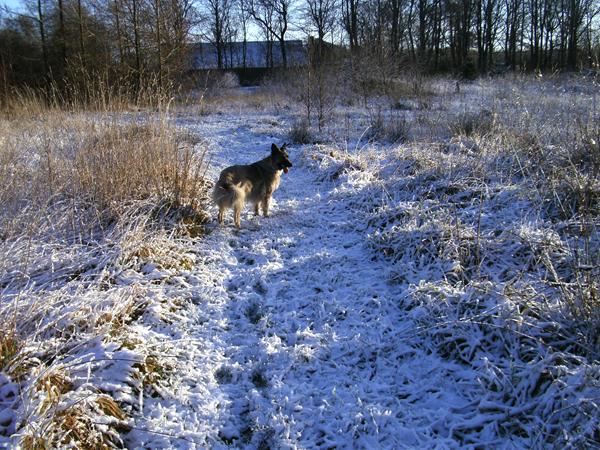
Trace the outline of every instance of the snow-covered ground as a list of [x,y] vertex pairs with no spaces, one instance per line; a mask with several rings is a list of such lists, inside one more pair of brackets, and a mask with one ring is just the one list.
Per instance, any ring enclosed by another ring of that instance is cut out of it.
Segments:
[[[328,145],[290,148],[294,166],[276,193],[271,218],[255,217],[248,207],[240,232],[232,227],[231,214],[225,227],[216,229],[195,247],[204,280],[190,288],[194,306],[185,310],[178,333],[189,348],[181,352],[192,357],[176,369],[186,374],[176,393],[177,401],[146,402],[142,428],[164,431],[188,440],[132,432],[130,445],[266,448],[454,448],[484,446],[508,448],[548,446],[547,431],[562,421],[562,411],[580,407],[581,411],[565,415],[565,442],[579,443],[571,422],[596,415],[595,382],[583,382],[580,377],[598,377],[597,367],[553,373],[554,358],[552,344],[538,360],[530,360],[512,347],[526,347],[532,340],[545,345],[530,329],[544,326],[517,315],[522,305],[507,301],[504,290],[520,285],[513,276],[501,273],[520,270],[531,256],[516,256],[522,248],[506,236],[520,232],[516,241],[546,239],[533,224],[530,231],[525,224],[537,219],[531,215],[531,204],[503,184],[493,185],[483,218],[479,217],[483,246],[502,233],[501,246],[472,283],[447,281],[467,265],[464,248],[437,258],[434,239],[447,239],[435,229],[449,219],[457,248],[473,237],[481,207],[478,191],[473,195],[468,185],[456,194],[464,208],[460,218],[466,225],[442,213],[443,205],[427,204],[432,213],[433,235],[412,224],[400,233],[399,215],[415,213],[430,189],[452,189],[452,180],[429,181],[410,178],[410,145],[394,151],[386,147],[356,144],[353,148]],[[267,155],[271,141],[282,143],[278,120],[265,117],[228,116],[207,119],[200,125],[187,125],[212,139],[212,177],[229,164],[253,162]],[[407,253],[400,261],[380,256],[382,245]],[[453,155],[448,162],[468,165],[478,159]],[[502,378],[506,363],[514,372],[512,382]],[[560,389],[565,377],[570,379],[570,388]],[[505,350],[497,340],[508,340]],[[434,245],[430,255],[423,247]],[[497,334],[492,328],[507,328]]]
[[[457,108],[434,103],[430,112],[408,111],[416,141],[405,144],[346,142],[288,147],[293,166],[274,195],[270,217],[255,217],[249,206],[242,217],[242,230],[234,229],[230,211],[222,228],[210,221],[207,234],[195,239],[160,235],[141,243],[122,235],[101,248],[68,246],[52,250],[51,276],[39,275],[44,287],[29,283],[20,291],[17,272],[3,272],[4,307],[34,331],[35,342],[22,353],[42,359],[33,381],[17,379],[16,363],[0,375],[0,445],[15,446],[26,436],[44,436],[41,418],[79,410],[87,419],[73,419],[73,429],[93,429],[116,447],[154,449],[419,448],[580,448],[598,445],[600,378],[598,343],[589,340],[595,312],[577,318],[563,303],[569,298],[579,305],[577,286],[596,286],[578,277],[597,276],[598,235],[571,232],[578,225],[597,230],[597,216],[580,217],[579,223],[552,216],[553,198],[537,186],[531,187],[525,173],[534,173],[531,161],[479,137],[436,137],[439,142],[419,142],[427,113],[428,127],[447,112],[476,109],[474,98],[482,97],[483,106],[504,101],[500,96],[491,101],[476,85],[471,96],[460,94]],[[253,162],[267,155],[272,142],[284,143],[292,118],[289,114],[223,110],[200,118],[183,113],[173,120],[178,127],[202,138],[210,153],[209,179],[228,165]],[[68,271],[86,264],[97,276],[93,285],[80,283]],[[52,353],[53,341],[76,334],[74,329],[90,335]],[[554,146],[540,143],[548,158],[561,158]],[[70,435],[85,442],[84,432],[65,431],[65,447]],[[47,303],[64,312],[51,321]],[[32,265],[50,264],[40,252]],[[11,244],[16,251],[36,243],[19,242]],[[365,125],[354,119],[355,139]],[[332,129],[334,137],[352,132]],[[496,119],[509,122],[520,113]],[[95,327],[86,328],[86,316]]]
[[[452,445],[451,424],[461,422],[459,411],[469,412],[469,395],[477,383],[464,368],[415,347],[405,338],[415,333],[413,318],[397,307],[404,292],[388,282],[388,264],[376,259],[368,247],[360,214],[334,181],[319,181],[320,173],[309,168],[302,150],[292,147],[289,151],[294,165],[275,194],[271,217],[254,218],[248,209],[239,232],[231,224],[217,229],[195,246],[198,271],[190,271],[187,281],[193,304],[174,325],[179,341],[176,347],[181,359],[174,370],[182,374],[167,400],[146,400],[140,427],[160,431],[170,436],[133,431],[128,438],[129,446],[197,448],[234,446],[254,448],[390,448]],[[218,122],[223,134],[215,138],[214,172],[233,162],[253,162],[267,155],[271,141],[279,139],[247,131],[252,126],[242,120]]]

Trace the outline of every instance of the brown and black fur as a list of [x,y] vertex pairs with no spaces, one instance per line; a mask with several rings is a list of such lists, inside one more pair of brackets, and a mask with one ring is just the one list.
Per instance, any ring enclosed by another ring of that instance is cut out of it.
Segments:
[[228,208],[233,208],[235,227],[240,228],[240,218],[243,207],[246,202],[254,203],[255,214],[259,215],[259,209],[262,209],[264,216],[268,216],[270,202],[273,192],[278,188],[282,171],[286,172],[292,165],[286,150],[287,143],[280,148],[276,144],[272,144],[270,156],[249,165],[237,165],[226,168],[222,171],[213,191],[213,200],[219,208],[218,220],[221,225],[224,219],[224,214]]

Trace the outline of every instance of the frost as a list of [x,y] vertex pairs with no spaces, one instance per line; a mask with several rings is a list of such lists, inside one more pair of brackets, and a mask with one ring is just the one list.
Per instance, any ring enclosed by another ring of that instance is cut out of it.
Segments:
[[[510,448],[583,447],[597,445],[600,389],[599,354],[591,289],[598,263],[584,259],[583,250],[598,251],[598,235],[579,233],[585,220],[562,219],[530,177],[538,154],[520,155],[489,138],[503,118],[485,115],[487,122],[467,136],[444,138],[434,144],[418,142],[387,146],[359,141],[290,147],[293,166],[275,193],[271,217],[254,217],[250,207],[243,213],[241,230],[211,223],[207,235],[191,240],[126,221],[87,243],[66,245],[58,239],[11,243],[13,258],[3,266],[1,317],[16,317],[26,338],[21,349],[35,369],[30,379],[17,378],[23,367],[16,363],[0,374],[0,444],[16,442],[57,416],[118,448]],[[241,115],[228,111],[218,115],[179,120],[178,125],[211,140],[212,157],[208,177],[214,179],[225,165],[253,162],[267,155],[271,142],[283,139],[285,128],[273,125],[267,135],[263,123],[280,123],[270,114]],[[466,122],[476,116],[460,116],[461,105],[448,104],[449,114]],[[18,264],[25,248],[33,248],[29,269]],[[58,429],[55,442],[66,436]]]

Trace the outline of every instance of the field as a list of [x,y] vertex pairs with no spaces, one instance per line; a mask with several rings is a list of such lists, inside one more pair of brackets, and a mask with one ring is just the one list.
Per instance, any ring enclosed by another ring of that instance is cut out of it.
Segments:
[[[339,89],[309,105],[300,88],[276,82],[255,88],[225,87],[196,96],[193,102],[166,101],[157,108],[124,105],[83,110],[43,106],[32,96],[19,97],[0,117],[0,353],[0,448],[257,448],[591,448],[600,446],[600,234],[600,90],[596,80],[566,75],[553,78],[511,76],[461,83],[441,78],[398,79],[381,93]],[[221,170],[228,165],[252,162],[267,156],[271,143],[288,142],[293,166],[274,195],[271,217],[255,217],[248,206],[236,231],[230,212],[223,227],[217,227],[209,190]],[[312,105],[311,125],[305,116]]]

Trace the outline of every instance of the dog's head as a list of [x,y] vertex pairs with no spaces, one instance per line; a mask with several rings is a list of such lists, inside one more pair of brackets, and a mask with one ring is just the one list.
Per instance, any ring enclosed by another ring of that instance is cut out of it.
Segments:
[[292,164],[289,159],[289,156],[286,149],[288,145],[284,143],[280,148],[273,142],[271,149],[271,155],[272,163],[276,170],[283,170],[284,173],[287,173],[289,168],[291,168]]

